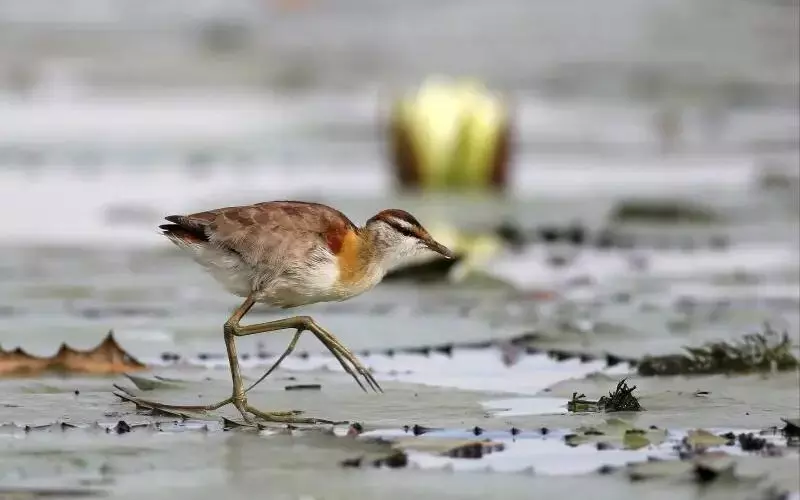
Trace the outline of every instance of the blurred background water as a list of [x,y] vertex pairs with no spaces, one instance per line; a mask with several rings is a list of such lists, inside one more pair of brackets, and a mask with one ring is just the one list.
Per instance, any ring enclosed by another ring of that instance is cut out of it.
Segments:
[[[31,297],[54,297],[57,311],[69,310],[65,300],[151,295],[161,279],[176,289],[163,297],[172,300],[192,283],[208,284],[208,295],[224,297],[188,260],[172,259],[174,251],[154,229],[164,215],[278,198],[306,198],[335,204],[359,222],[392,201],[427,218],[480,229],[508,219],[525,228],[576,221],[594,229],[605,223],[615,202],[627,197],[666,196],[709,203],[729,217],[719,229],[727,238],[762,249],[732,260],[754,266],[774,249],[785,267],[780,283],[796,284],[798,154],[800,147],[797,1],[710,0],[701,4],[684,0],[528,2],[419,1],[281,0],[195,1],[1,0],[0,5],[0,209],[3,213],[0,271],[4,301],[3,343],[22,341],[17,329],[42,322],[48,308]],[[405,197],[396,192],[387,151],[386,116],[389,101],[400,92],[436,74],[475,77],[507,95],[513,103],[515,154],[511,162],[508,194],[503,198]],[[765,177],[777,173],[784,180],[781,189],[767,189]],[[589,260],[589,273],[601,273],[608,265]],[[534,253],[523,259],[528,266],[542,267]],[[540,285],[535,269],[522,283]],[[137,293],[114,292],[140,282]],[[691,269],[702,262],[687,256],[684,265]],[[49,321],[64,324],[58,313]]]

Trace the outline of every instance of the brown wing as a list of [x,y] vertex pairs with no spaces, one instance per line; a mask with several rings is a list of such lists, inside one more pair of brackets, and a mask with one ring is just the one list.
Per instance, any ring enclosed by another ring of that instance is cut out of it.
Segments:
[[[298,201],[271,201],[246,206],[228,207],[182,216],[169,216],[165,218],[182,230],[238,254],[246,263],[258,268],[272,267],[277,269],[310,259],[313,250],[321,245],[328,247],[334,254],[338,252],[345,234],[350,230],[355,230],[355,225],[341,212],[325,205]],[[171,224],[161,228],[170,232]]]

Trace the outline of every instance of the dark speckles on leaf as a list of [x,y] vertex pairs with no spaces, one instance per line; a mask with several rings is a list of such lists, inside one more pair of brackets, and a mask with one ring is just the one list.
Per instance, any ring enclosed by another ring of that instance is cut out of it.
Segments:
[[611,474],[615,472],[616,470],[617,469],[613,466],[609,465],[603,465],[597,470],[598,474],[605,475]]
[[286,391],[309,391],[307,390],[317,391],[321,390],[321,384],[297,384],[293,385],[284,386]]
[[118,434],[123,434],[127,433],[131,431],[131,429],[130,425],[125,422],[124,420],[120,420],[116,425],[114,428],[114,432]]
[[421,426],[417,424],[416,424],[412,427],[412,431],[415,436],[421,435],[431,431],[432,429],[427,427]]
[[453,344],[443,344],[445,345],[437,346],[433,348],[434,352],[448,356],[448,357],[452,357],[453,349]]
[[169,352],[165,352],[161,354],[161,358],[163,362],[177,362],[180,358],[180,356],[176,353]]
[[578,445],[574,441],[578,436],[579,435],[572,433],[571,434],[567,434],[564,436],[564,440],[566,444],[573,447]]
[[385,466],[391,468],[403,468],[407,466],[408,462],[408,457],[406,453],[399,450],[395,450],[390,454],[386,457],[377,459],[372,462],[372,466],[378,467]]
[[741,448],[744,451],[750,452],[751,451],[760,451],[764,449],[767,445],[767,441],[765,439],[756,437],[751,433],[743,433],[738,436],[738,441]]
[[409,348],[405,351],[409,354],[422,355],[426,357],[429,357],[431,352],[431,347],[427,346],[426,346],[414,348]]
[[548,352],[548,356],[553,359],[560,362],[565,361],[575,356],[574,354],[569,352],[557,350],[552,350]]
[[352,458],[343,460],[340,464],[342,467],[347,468],[360,468],[363,460],[363,457],[355,457],[357,458]]

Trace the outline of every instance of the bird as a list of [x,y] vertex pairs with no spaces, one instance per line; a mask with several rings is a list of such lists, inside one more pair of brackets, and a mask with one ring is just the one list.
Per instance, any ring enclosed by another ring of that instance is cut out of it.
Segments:
[[[301,334],[306,331],[315,335],[363,390],[367,391],[359,376],[376,392],[382,392],[380,385],[347,347],[309,316],[295,316],[259,324],[241,325],[241,321],[256,303],[286,310],[321,302],[344,301],[370,290],[380,282],[388,271],[422,252],[432,252],[448,259],[455,258],[452,251],[434,239],[415,217],[402,209],[383,209],[359,227],[340,211],[324,204],[300,201],[268,201],[249,205],[219,208],[187,215],[173,215],[165,217],[169,224],[159,225],[161,233],[199,264],[230,293],[244,299],[224,324],[223,331],[233,388],[231,397],[217,403],[203,406],[159,405],[179,409],[214,410],[232,403],[247,423],[254,422],[250,415],[269,421],[293,423],[317,423],[320,419],[306,419],[296,416],[303,412],[264,412],[248,404],[246,393],[271,374],[293,350]],[[235,342],[237,337],[280,331],[293,328],[295,332],[287,348],[261,378],[245,389],[240,370]]]

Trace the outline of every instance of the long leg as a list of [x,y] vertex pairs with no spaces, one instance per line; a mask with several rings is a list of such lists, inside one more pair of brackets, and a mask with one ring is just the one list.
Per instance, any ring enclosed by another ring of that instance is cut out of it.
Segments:
[[269,369],[267,373],[247,389],[248,391],[260,382],[279,365],[294,348],[299,334],[307,330],[314,334],[330,351],[346,372],[350,374],[362,389],[366,390],[353,369],[363,376],[372,389],[378,392],[383,392],[379,385],[372,375],[359,361],[352,352],[343,345],[336,337],[320,326],[310,316],[298,316],[265,323],[235,327],[234,336],[245,336],[274,331],[280,329],[295,328],[297,332],[289,347]]
[[[192,410],[214,410],[231,403],[236,407],[246,421],[251,421],[246,413],[248,412],[267,420],[286,422],[305,423],[318,423],[319,419],[303,419],[292,416],[302,412],[277,412],[265,413],[247,405],[246,393],[271,374],[294,349],[301,333],[306,330],[312,332],[330,351],[346,372],[350,374],[363,390],[367,391],[352,368],[359,372],[365,379],[373,390],[383,392],[372,375],[338,339],[320,326],[311,318],[307,316],[294,317],[263,323],[243,326],[239,324],[241,320],[253,306],[255,301],[249,296],[233,313],[224,326],[224,336],[231,374],[233,387],[232,396],[215,404],[202,406],[161,405],[168,408]],[[297,330],[288,347],[273,365],[254,383],[244,390],[235,342],[235,337],[265,333],[292,328]]]
[[[233,313],[224,326],[224,336],[233,386],[232,396],[214,404],[201,406],[181,405],[169,405],[145,401],[158,406],[171,409],[208,411],[217,409],[231,403],[238,409],[245,421],[250,422],[250,418],[247,414],[247,403],[240,370],[235,342],[235,330],[244,315],[251,309],[254,304],[252,297],[248,297]],[[303,411],[275,412],[260,412],[256,414],[265,420],[292,423],[330,423],[330,421],[320,419],[295,417]],[[294,349],[297,340],[296,337],[290,345],[290,349]],[[292,351],[289,351],[277,361],[281,361]],[[267,374],[277,367],[276,364]],[[265,375],[257,383],[267,376]],[[299,336],[299,331],[295,337]]]
[[[242,318],[253,306],[255,302],[249,295],[244,302],[233,312],[231,316],[226,322],[224,326],[224,337],[233,386],[233,391],[232,396],[214,404],[198,406],[194,405],[159,405],[168,408],[173,409],[196,410],[215,410],[229,404],[233,403],[239,409],[242,403],[237,404],[236,400],[242,401],[244,397],[244,393],[241,375],[235,343],[235,335],[233,329],[233,325],[238,325]],[[243,414],[246,420],[249,419]]]

